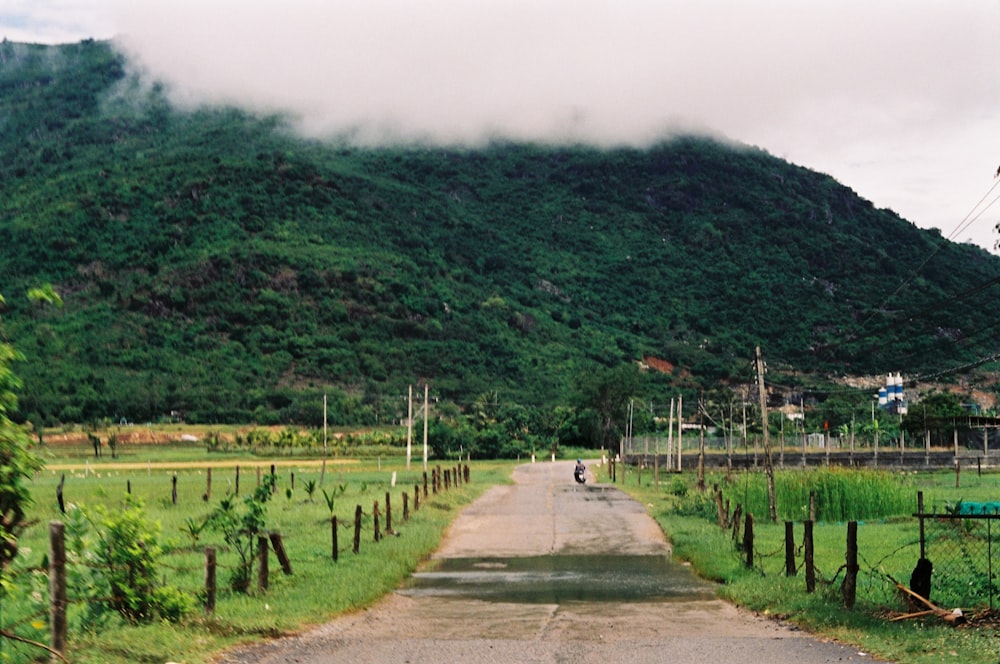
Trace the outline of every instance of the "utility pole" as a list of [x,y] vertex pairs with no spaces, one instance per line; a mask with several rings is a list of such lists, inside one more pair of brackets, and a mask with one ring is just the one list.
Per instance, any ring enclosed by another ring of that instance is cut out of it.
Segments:
[[667,468],[669,469],[673,468],[673,447],[674,415],[674,399],[671,397],[670,410],[668,424],[667,460]]
[[678,418],[678,434],[677,457],[677,469],[679,473],[683,470],[682,459],[683,427],[683,396],[682,394],[678,396],[678,408],[677,412]]
[[704,492],[706,487],[705,484],[705,442],[704,438],[705,430],[705,416],[704,391],[702,390],[699,397],[699,447],[697,471],[697,487],[700,492]]
[[765,472],[767,477],[768,491],[769,517],[772,522],[776,522],[776,494],[774,472],[772,463],[768,421],[766,392],[764,378],[764,365],[760,347],[756,346],[756,361],[763,433],[763,440],[765,459]]
[[413,413],[413,395],[412,384],[408,386],[408,407],[407,430],[406,466],[407,471],[410,469],[412,453],[412,435]]

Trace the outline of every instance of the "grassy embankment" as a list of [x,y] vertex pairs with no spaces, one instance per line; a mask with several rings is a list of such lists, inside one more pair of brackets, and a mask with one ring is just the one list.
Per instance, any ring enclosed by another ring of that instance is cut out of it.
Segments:
[[[414,484],[422,484],[422,460],[417,450],[408,471],[403,456],[368,458],[330,458],[321,487],[310,497],[305,490],[310,481],[319,483],[322,471],[321,459],[209,454],[199,445],[124,446],[114,461],[106,450],[99,460],[85,444],[47,447],[48,467],[33,481],[31,517],[38,522],[22,538],[20,592],[9,596],[2,608],[0,627],[47,644],[47,581],[30,570],[43,568],[48,551],[48,521],[64,518],[57,508],[56,487],[64,474],[66,508],[83,507],[89,513],[100,506],[113,511],[122,506],[130,483],[132,496],[141,500],[146,517],[160,525],[159,542],[166,551],[160,561],[160,576],[168,583],[195,596],[204,588],[204,547],[217,546],[219,591],[215,613],[208,617],[199,610],[176,625],[162,622],[133,626],[109,615],[94,621],[72,580],[80,576],[70,564],[69,650],[75,663],[206,662],[216,652],[238,642],[299,630],[343,612],[368,606],[395,587],[436,548],[445,529],[457,513],[490,485],[509,481],[512,462],[472,461],[471,483],[421,499],[419,511],[413,511]],[[240,464],[240,497],[248,495],[257,485],[257,466],[265,476],[276,463],[277,490],[267,504],[266,527],[282,534],[294,574],[285,577],[272,552],[269,589],[242,594],[229,589],[228,578],[238,559],[216,532],[194,528],[235,488],[235,465]],[[392,496],[393,528],[400,535],[373,542],[373,501],[378,501],[383,511],[386,491]],[[321,489],[332,492],[343,484],[346,488],[335,500],[334,511],[339,521],[339,561],[332,561],[330,511]],[[1,661],[26,661],[41,654],[38,649],[1,639]],[[359,555],[352,554],[354,506],[361,505],[365,515]],[[410,520],[403,522],[401,493],[409,493]],[[206,500],[208,467],[213,466],[211,496]],[[177,476],[177,503],[171,500],[172,477]]]
[[[1000,474],[962,474],[961,487],[956,489],[954,472],[867,474],[862,482],[845,481],[851,470],[824,479],[825,502],[841,501],[843,509],[864,511],[865,517],[849,516],[823,520],[823,500],[820,496],[814,533],[817,591],[807,595],[802,564],[803,521],[808,511],[808,479],[822,480],[818,475],[789,470],[790,476],[778,475],[778,522],[768,522],[763,475],[737,474],[728,481],[723,474],[711,474],[706,478],[707,492],[699,493],[694,474],[662,475],[658,490],[649,471],[643,473],[640,487],[638,474],[631,468],[618,484],[642,503],[665,530],[677,557],[690,562],[700,575],[720,582],[718,595],[754,611],[785,619],[812,632],[859,646],[859,650],[894,661],[921,664],[944,660],[996,662],[1000,651],[1000,632],[994,627],[949,627],[934,617],[889,622],[891,616],[908,610],[892,579],[907,583],[919,554],[918,521],[914,517],[917,490],[923,490],[926,509],[941,512],[947,502],[996,500],[1000,493]],[[755,514],[755,569],[746,568],[745,557],[732,538],[732,532],[720,528],[710,490],[717,483],[734,509],[737,503],[763,505]],[[846,551],[847,519],[858,520],[859,571],[856,608],[845,611],[841,593]],[[797,576],[786,577],[784,569],[784,519],[795,521]],[[843,496],[829,487],[845,480]],[[870,517],[872,506],[884,506],[880,515]],[[601,482],[609,479],[600,471]]]

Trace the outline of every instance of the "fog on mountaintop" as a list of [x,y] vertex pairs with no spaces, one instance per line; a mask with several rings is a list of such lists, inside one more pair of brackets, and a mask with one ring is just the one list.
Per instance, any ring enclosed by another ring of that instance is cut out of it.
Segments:
[[177,105],[229,104],[260,113],[287,115],[303,135],[370,145],[393,143],[476,146],[496,138],[538,142],[644,146],[674,133],[694,131],[762,147],[773,154],[834,176],[880,207],[889,207],[921,226],[940,228],[946,237],[993,247],[995,218],[961,222],[991,184],[1000,156],[991,141],[1000,113],[1000,90],[992,69],[1000,54],[1000,6],[993,0],[969,0],[961,3],[846,0],[834,3],[655,0],[289,0],[281,5],[223,0],[156,3],[131,0],[14,0],[0,15],[17,35],[49,26],[48,39],[89,23],[101,27],[99,38],[113,34],[134,68],[165,84]]
[[776,129],[799,134],[808,125],[827,127],[815,141],[845,139],[858,130],[857,117],[863,111],[866,132],[874,125],[891,132],[900,106],[917,111],[931,89],[948,86],[956,113],[972,101],[968,87],[926,41],[962,24],[949,37],[952,59],[976,47],[961,7],[949,5],[947,11],[906,13],[854,1],[821,7],[776,3],[754,6],[734,2],[668,3],[633,0],[613,3],[590,0],[514,0],[499,2],[367,0],[331,3],[296,2],[283,12],[258,3],[175,3],[122,5],[122,45],[137,65],[169,83],[176,102],[184,104],[224,103],[292,114],[301,130],[312,136],[348,135],[361,142],[477,143],[494,137],[561,142],[645,144],[674,129],[713,129],[739,140],[759,143]]

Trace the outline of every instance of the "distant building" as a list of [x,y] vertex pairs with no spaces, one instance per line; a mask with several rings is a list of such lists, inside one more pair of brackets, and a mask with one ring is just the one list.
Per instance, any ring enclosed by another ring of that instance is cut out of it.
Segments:
[[900,373],[890,374],[886,377],[886,385],[878,390],[878,404],[880,409],[884,410],[893,415],[905,415],[907,412],[907,404],[904,394],[902,377]]

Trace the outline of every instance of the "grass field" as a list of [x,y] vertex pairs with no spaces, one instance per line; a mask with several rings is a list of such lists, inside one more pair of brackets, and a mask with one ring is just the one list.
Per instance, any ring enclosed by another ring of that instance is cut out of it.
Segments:
[[[134,626],[108,616],[94,619],[83,588],[73,586],[74,578],[86,579],[85,561],[69,564],[69,646],[74,662],[205,662],[220,649],[239,641],[295,631],[343,612],[366,607],[399,584],[437,547],[444,530],[459,510],[492,484],[508,481],[513,462],[470,462],[471,482],[420,499],[419,509],[414,512],[414,485],[423,486],[421,459],[414,459],[407,470],[405,457],[327,460],[303,458],[250,458],[206,453],[205,448],[189,444],[125,449],[117,460],[88,457],[86,446],[50,446],[48,465],[32,482],[34,526],[24,534],[19,560],[18,591],[6,599],[0,617],[1,628],[26,638],[47,644],[47,587],[41,574],[48,552],[48,523],[53,520],[72,521],[76,507],[92,515],[99,507],[112,513],[123,508],[127,491],[142,504],[145,515],[159,526],[158,541],[165,551],[158,564],[164,581],[197,598],[204,588],[205,546],[218,548],[218,600],[212,616],[199,611],[177,624],[158,622]],[[258,484],[258,470],[265,480],[274,464],[277,481],[273,497],[266,504],[266,529],[280,533],[292,567],[292,576],[284,576],[272,552],[268,590],[245,594],[229,589],[226,580],[239,561],[218,533],[197,527],[225,496],[235,494],[239,466],[239,496],[251,494]],[[43,654],[35,647],[0,638],[0,661],[21,662]],[[385,493],[391,498],[393,535],[374,542],[373,506],[379,502],[381,530],[386,528]],[[333,513],[338,517],[338,561],[332,561],[331,510],[322,489],[335,496]],[[352,553],[355,506],[361,505],[365,514],[359,554]],[[55,492],[61,480],[67,515],[60,514]],[[410,519],[403,521],[402,492],[408,492]],[[317,486],[311,497],[306,490],[311,482]],[[177,498],[172,497],[175,477]]]

